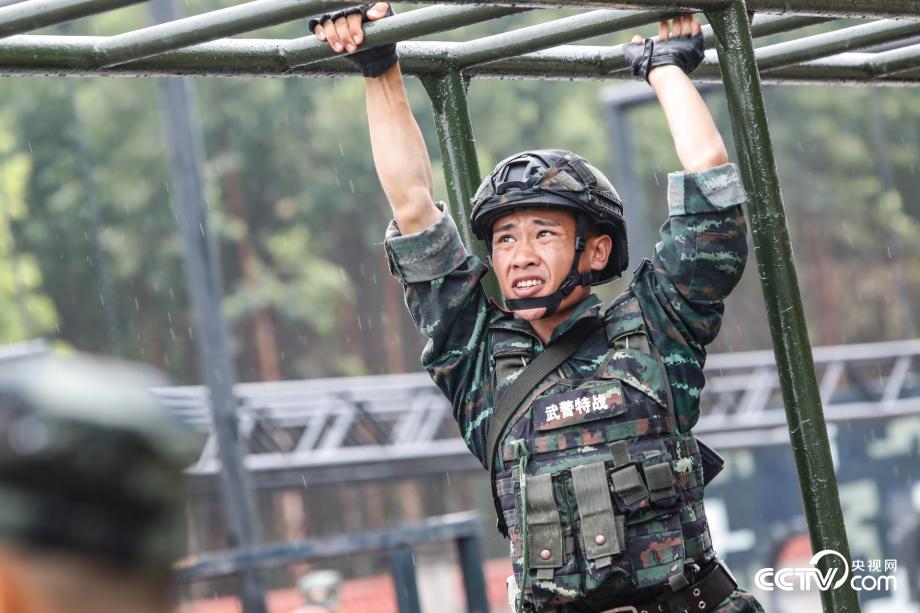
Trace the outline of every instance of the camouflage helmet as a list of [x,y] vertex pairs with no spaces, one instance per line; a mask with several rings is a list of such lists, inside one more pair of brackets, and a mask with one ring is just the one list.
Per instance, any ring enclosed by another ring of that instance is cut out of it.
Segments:
[[164,380],[147,369],[120,362],[85,356],[61,357],[42,356],[20,359],[4,365],[0,374],[0,501],[0,539],[29,548],[69,551],[135,568],[166,571],[181,551],[184,496],[182,470],[193,461],[198,445],[196,437],[169,414],[148,389]]
[[515,154],[500,162],[479,187],[472,203],[471,226],[476,237],[486,242],[491,250],[491,230],[496,218],[520,209],[549,208],[562,209],[586,216],[602,234],[610,234],[614,241],[613,250],[606,268],[593,276],[591,284],[596,285],[618,278],[628,265],[627,239],[622,202],[611,182],[598,170],[574,153],[563,150],[533,150]]

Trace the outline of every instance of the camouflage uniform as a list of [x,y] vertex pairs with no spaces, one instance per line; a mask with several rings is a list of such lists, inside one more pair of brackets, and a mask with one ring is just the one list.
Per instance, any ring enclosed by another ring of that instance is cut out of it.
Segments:
[[[563,533],[565,558],[551,560],[554,571],[539,569],[529,584],[528,599],[535,610],[548,611],[588,602],[587,595],[600,595],[602,605],[617,600],[629,605],[658,594],[671,576],[693,562],[704,563],[714,556],[702,504],[702,469],[695,439],[689,432],[698,419],[706,345],[714,339],[720,327],[724,299],[739,280],[746,260],[746,229],[741,204],[746,200],[735,166],[728,164],[700,172],[677,172],[669,175],[669,219],[663,226],[652,262],[642,262],[630,286],[606,311],[593,293],[583,300],[554,331],[550,343],[583,318],[597,318],[599,327],[569,360],[537,387],[512,421],[500,446],[495,470],[496,488],[512,544],[512,559],[519,586],[522,570],[521,520],[514,504],[520,498],[519,475],[556,474],[550,486]],[[419,330],[429,338],[421,362],[450,401],[465,443],[486,467],[486,439],[495,400],[544,346],[529,324],[489,302],[479,284],[487,268],[464,248],[453,221],[445,213],[435,224],[415,234],[402,236],[394,223],[389,227],[385,244],[392,272],[404,285],[407,305]],[[609,462],[617,441],[624,441],[626,457],[647,469],[657,463],[670,462],[676,483],[655,502],[614,495],[616,505],[627,520],[616,525],[621,551],[595,551],[587,535],[578,535],[582,517],[569,468],[585,463],[585,453]],[[738,591],[717,610],[742,612],[759,608]],[[545,517],[528,519],[527,526],[544,521]],[[540,563],[531,550],[527,560]]]

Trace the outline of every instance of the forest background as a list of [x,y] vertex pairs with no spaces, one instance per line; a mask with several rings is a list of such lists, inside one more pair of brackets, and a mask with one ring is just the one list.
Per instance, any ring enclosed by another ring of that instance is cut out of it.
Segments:
[[[250,381],[415,371],[423,342],[407,317],[398,284],[388,276],[381,243],[390,212],[371,164],[361,79],[212,79],[194,80],[206,151],[207,198],[219,248],[224,287],[223,301],[240,381]],[[110,353],[156,365],[179,383],[199,382],[157,83],[154,79],[3,78],[0,87],[0,344],[41,336],[86,351]],[[920,100],[914,89],[813,86],[785,86],[766,89],[767,106],[812,342],[818,345],[909,338],[917,333],[914,305],[920,293],[918,138],[920,134]],[[473,81],[469,104],[483,177],[505,155],[527,148],[569,148],[617,179],[611,171],[614,152],[599,93],[609,82]],[[679,167],[660,109],[652,102],[629,113],[635,148],[631,154],[643,197],[625,206],[641,208],[649,237],[666,218],[666,174]],[[712,352],[768,349],[770,342],[754,258],[730,300],[723,330]],[[110,35],[150,24],[146,7],[137,6],[74,22],[68,34]],[[534,11],[428,38],[465,40],[573,13]],[[438,197],[446,197],[430,105],[418,81],[409,79],[409,92],[435,167]],[[723,92],[718,88],[706,97],[728,141],[731,135]],[[304,23],[290,23],[246,36],[292,38],[304,35]],[[218,8],[218,1],[186,2],[188,14]],[[607,301],[624,288],[628,278],[601,290]],[[630,32],[589,41],[594,44],[622,43]],[[847,23],[809,27],[806,34]],[[782,34],[757,43],[784,40]]]
[[[239,380],[260,381],[417,371],[423,340],[409,321],[398,283],[389,278],[381,242],[390,214],[371,162],[361,78],[336,79],[194,79],[205,148],[206,195],[223,277],[223,303]],[[42,337],[60,345],[142,361],[166,371],[177,384],[199,384],[190,308],[174,202],[159,88],[156,79],[96,78],[0,78],[0,344]],[[920,334],[914,306],[920,297],[920,99],[916,89],[815,86],[767,87],[765,97],[811,339],[815,345],[904,339]],[[528,148],[567,148],[584,156],[617,183],[612,136],[601,100],[602,91],[623,82],[472,81],[468,102],[483,177],[506,155]],[[380,483],[304,490],[291,497],[259,494],[267,540],[351,531],[477,506],[490,514],[488,488],[479,475],[429,477],[421,487],[406,481],[386,495]],[[642,212],[632,236],[654,236],[666,216],[667,172],[680,169],[662,112],[653,101],[628,113],[634,148],[630,153],[640,197],[625,204]],[[766,349],[771,346],[754,256],[728,304],[725,321],[712,352]],[[138,5],[69,24],[68,35],[110,35],[149,25],[147,7]],[[529,12],[429,37],[438,40],[468,40],[574,13],[554,10]],[[409,94],[432,157],[438,198],[447,198],[430,104],[418,80],[407,79]],[[195,550],[225,546],[218,500],[208,500],[190,521]],[[705,95],[735,158],[724,94],[718,86]],[[295,38],[305,35],[305,23],[292,23],[248,34],[249,38]],[[757,40],[758,46],[852,24],[846,21]],[[234,3],[222,0],[188,0],[182,8],[191,15]],[[607,302],[626,287],[630,275],[599,290]],[[593,45],[626,42],[631,32],[584,41]],[[501,556],[503,544],[491,532],[490,555]]]

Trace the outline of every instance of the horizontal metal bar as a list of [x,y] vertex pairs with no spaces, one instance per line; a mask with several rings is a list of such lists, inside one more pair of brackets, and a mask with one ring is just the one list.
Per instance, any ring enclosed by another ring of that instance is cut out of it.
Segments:
[[[473,24],[521,12],[525,9],[502,6],[433,6],[398,14],[384,20],[365,24],[366,46],[387,44]],[[287,63],[291,68],[338,56],[327,43],[319,41],[313,34],[284,44],[282,48]]]
[[[820,346],[812,348],[815,364],[832,363],[842,361],[853,364],[906,356],[920,356],[920,339],[905,340],[873,343],[860,343]],[[775,365],[775,359],[772,350],[762,350],[745,352],[713,354],[707,358],[706,368],[713,371],[755,368],[761,366]],[[845,54],[849,56],[865,56],[870,54]]]
[[[286,77],[349,75],[358,74],[357,68],[342,57],[290,69],[276,40],[226,39],[168,52],[101,71],[94,67],[95,47],[103,38],[93,37],[31,36],[25,35],[0,41],[0,74],[42,76],[161,76],[178,75],[201,76]],[[561,46],[550,50],[528,54],[469,68],[464,73],[476,78],[569,79],[606,80],[629,77],[619,47]],[[919,82],[916,75],[906,72],[880,77],[878,71],[886,67],[874,65],[875,54],[849,53],[771,71],[762,77],[766,83],[803,83],[830,82],[844,84],[915,85]],[[415,76],[439,72],[460,43],[428,42],[400,43],[401,63],[404,73]],[[709,53],[706,60],[693,75],[694,80],[720,82],[721,75],[713,54]],[[912,51],[890,51],[889,64],[894,68],[907,70],[914,60]]]
[[174,569],[179,580],[188,580],[231,575],[248,570],[254,570],[287,564],[293,562],[387,551],[400,546],[410,546],[425,542],[454,540],[481,534],[482,528],[477,513],[468,511],[431,518],[422,523],[402,525],[395,529],[371,531],[290,542],[276,543],[246,550],[239,549],[198,554],[176,564]]
[[108,39],[98,47],[98,66],[112,66],[136,59],[147,57],[166,51],[185,47],[317,14],[348,6],[354,2],[326,0],[256,0],[249,2],[117,35]]
[[[462,439],[457,438],[458,445],[431,457],[422,462],[384,456],[369,458],[366,463],[328,464],[322,467],[303,467],[280,460],[273,466],[266,465],[263,470],[252,474],[252,480],[256,489],[283,489],[304,487],[304,480],[309,486],[328,485],[347,482],[379,482],[391,479],[405,479],[429,477],[443,477],[448,473],[479,472],[483,467],[464,445]],[[213,472],[189,474],[186,481],[193,496],[219,496],[219,484]]]
[[763,71],[829,56],[881,43],[910,37],[920,33],[920,21],[899,21],[884,20],[840,29],[756,49],[756,56],[759,69]]
[[[759,13],[754,15],[751,27],[751,33],[754,38],[783,33],[793,30],[831,21],[833,19],[826,17],[822,17],[802,15],[774,15]],[[704,31],[711,31],[711,26],[704,26]]]
[[6,6],[0,7],[0,37],[5,37],[26,32],[48,26],[66,22],[75,19],[139,3],[144,0],[31,0]]
[[877,75],[891,75],[905,71],[920,68],[920,44],[917,44],[877,54],[872,60],[872,65]]
[[536,51],[625,29],[642,26],[672,16],[674,12],[623,11],[599,10],[560,19],[462,43],[451,53],[451,62],[454,67],[462,68],[481,63],[494,61],[530,52]]
[[[854,18],[920,16],[920,3],[915,0],[745,0],[747,8],[755,12],[768,12],[782,14],[790,13],[841,18]],[[547,0],[493,0],[489,3],[535,8],[561,8],[584,7],[634,10],[638,9],[689,12],[699,12],[723,9],[731,3],[726,0]],[[452,4],[473,4],[482,0],[416,0],[423,3]]]
[[[588,14],[565,18],[507,33],[463,43],[445,55],[452,65],[465,67],[504,59],[582,39],[612,31],[635,27],[654,22],[673,13],[595,11]],[[754,37],[771,35],[823,22],[825,18],[815,17],[756,15],[751,30]],[[605,57],[609,57],[614,64],[604,64],[610,72],[627,68],[625,60],[617,60],[623,56],[623,45],[610,47]],[[706,25],[702,30],[705,39],[710,42],[713,35],[711,26]]]
[[20,359],[26,357],[33,357],[46,354],[50,352],[50,347],[47,341],[42,338],[15,343],[0,346],[0,362]]

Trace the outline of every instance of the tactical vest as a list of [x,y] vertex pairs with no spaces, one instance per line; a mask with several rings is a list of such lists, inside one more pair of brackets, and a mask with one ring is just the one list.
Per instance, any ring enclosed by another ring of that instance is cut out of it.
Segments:
[[[617,300],[605,322],[607,352],[593,376],[579,380],[565,379],[558,370],[535,389],[512,420],[500,444],[493,474],[500,512],[499,527],[511,541],[512,561],[518,585],[528,587],[528,600],[536,609],[606,592],[621,594],[638,589],[681,585],[685,563],[712,557],[711,542],[703,508],[703,467],[699,449],[693,434],[678,432],[665,368],[646,333],[637,298],[629,291]],[[494,398],[499,397],[532,355],[532,339],[509,330],[493,328]],[[521,574],[528,568],[526,585]]]

